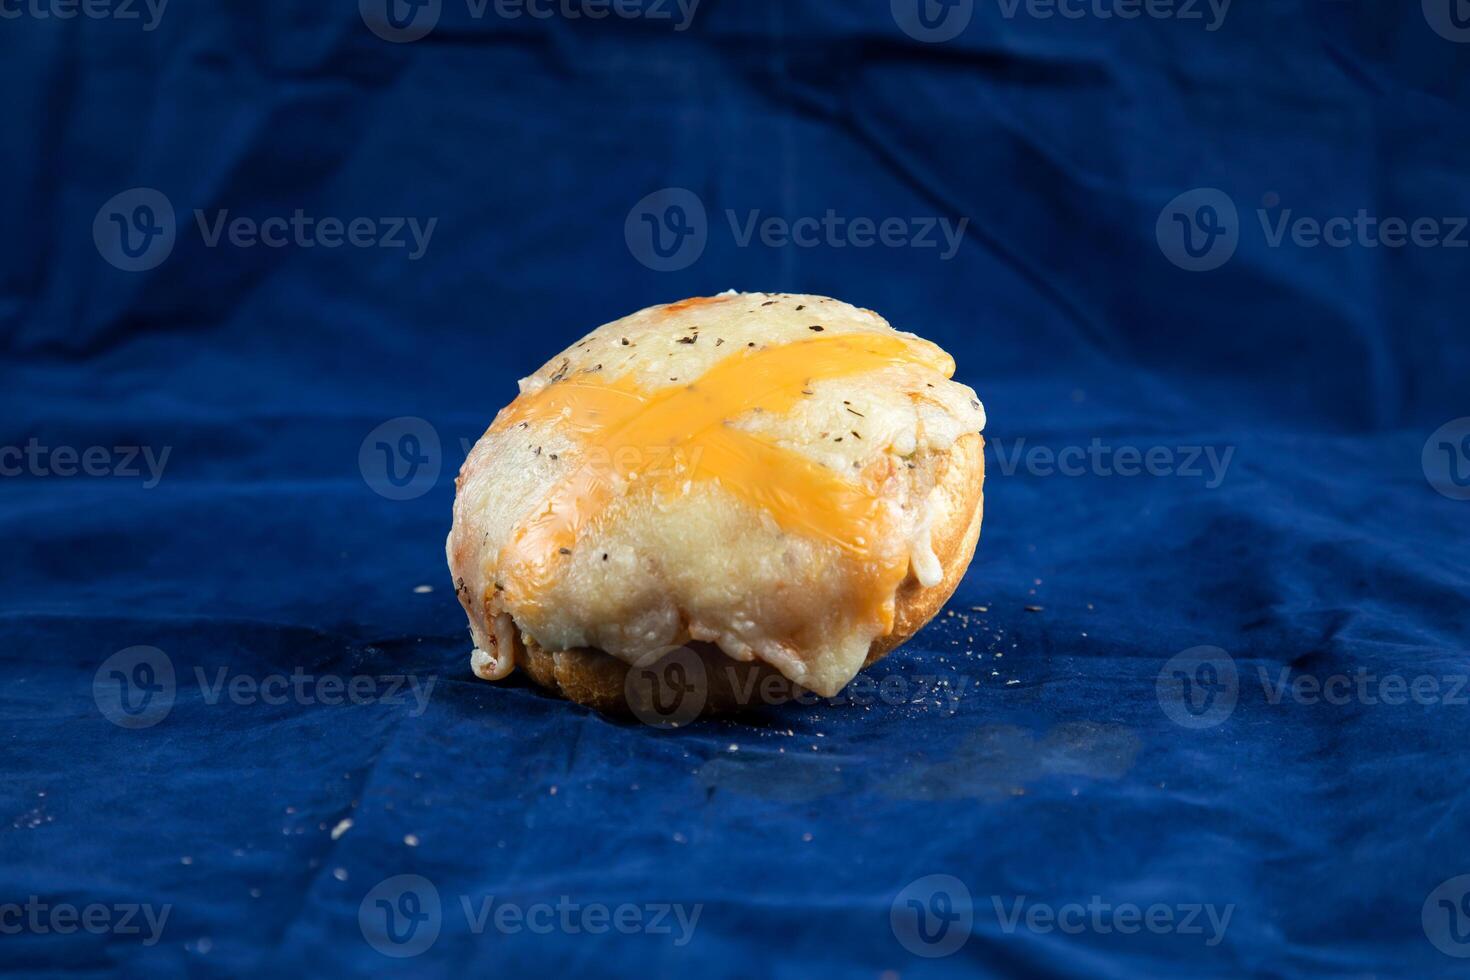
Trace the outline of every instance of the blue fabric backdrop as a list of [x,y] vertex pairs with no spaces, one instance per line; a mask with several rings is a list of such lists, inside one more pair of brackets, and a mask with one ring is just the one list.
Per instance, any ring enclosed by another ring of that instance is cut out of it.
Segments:
[[[1469,439],[1467,33],[1455,3],[1080,3],[768,0],[539,5],[319,3],[1,0],[0,537],[4,542],[0,967],[31,976],[210,974],[748,976],[1456,976],[1470,953],[1470,801],[1464,777]],[[676,731],[612,722],[517,682],[478,683],[442,553],[458,464],[516,382],[586,330],[642,306],[731,288],[829,293],[947,346],[990,412],[987,516],[978,556],[947,614],[873,672],[883,685],[836,700]]]

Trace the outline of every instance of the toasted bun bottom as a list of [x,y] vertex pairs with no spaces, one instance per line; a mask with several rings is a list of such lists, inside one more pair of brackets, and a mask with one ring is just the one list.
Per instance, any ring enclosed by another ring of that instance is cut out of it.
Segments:
[[[609,714],[634,716],[649,723],[675,727],[701,717],[736,713],[763,705],[784,703],[807,692],[761,661],[735,661],[711,644],[689,643],[645,664],[632,665],[593,648],[549,652],[521,633],[515,653],[517,663],[538,685],[564,698]],[[873,641],[865,662],[865,668],[897,648],[933,618],[953,594],[971,562],[978,541],[983,517],[984,441],[978,433],[960,438],[942,460],[936,486],[942,499],[935,503],[940,512],[932,528],[932,547],[944,573],[940,583],[925,589],[910,575],[897,590],[894,631]]]

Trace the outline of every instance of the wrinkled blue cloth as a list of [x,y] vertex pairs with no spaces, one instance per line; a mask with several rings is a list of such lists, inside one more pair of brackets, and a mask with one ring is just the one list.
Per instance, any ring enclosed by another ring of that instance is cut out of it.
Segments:
[[[20,975],[458,975],[1159,977],[1464,976],[1470,920],[1470,796],[1464,775],[1470,447],[1466,30],[1453,3],[1215,5],[1062,4],[779,1],[664,3],[538,5],[545,18],[499,4],[104,4],[63,20],[47,0],[3,0],[0,237],[0,532],[4,541],[0,967]],[[989,411],[986,519],[977,557],[947,612],[844,697],[674,730],[612,721],[513,681],[478,682],[442,551],[459,462],[522,377],[594,326],[647,305],[731,288],[833,294],[945,345]]]

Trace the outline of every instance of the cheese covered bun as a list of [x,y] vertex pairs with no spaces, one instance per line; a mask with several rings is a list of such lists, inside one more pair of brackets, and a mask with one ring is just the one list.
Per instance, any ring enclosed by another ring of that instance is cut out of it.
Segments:
[[542,687],[602,710],[644,712],[635,675],[677,661],[672,678],[686,691],[697,674],[699,710],[712,713],[806,691],[832,697],[865,666],[902,643],[942,608],[971,560],[981,525],[984,410],[972,389],[950,379],[954,360],[935,344],[892,328],[878,314],[818,295],[728,293],[649,308],[598,328],[520,382],[520,395],[500,413],[466,459],[459,477],[447,553],[455,587],[470,620],[473,672],[487,680],[505,679],[518,665]]

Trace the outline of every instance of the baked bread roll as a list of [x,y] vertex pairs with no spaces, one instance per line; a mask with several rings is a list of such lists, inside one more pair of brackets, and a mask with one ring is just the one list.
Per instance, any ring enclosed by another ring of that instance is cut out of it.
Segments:
[[600,710],[681,721],[809,693],[834,696],[864,667],[894,649],[932,618],[952,594],[973,556],[982,520],[984,410],[972,389],[950,379],[954,361],[933,343],[893,329],[878,314],[818,295],[729,293],[649,308],[596,329],[520,383],[520,392],[474,447],[460,472],[447,553],[456,592],[470,619],[473,672],[487,680],[502,680],[518,666],[541,687]]

